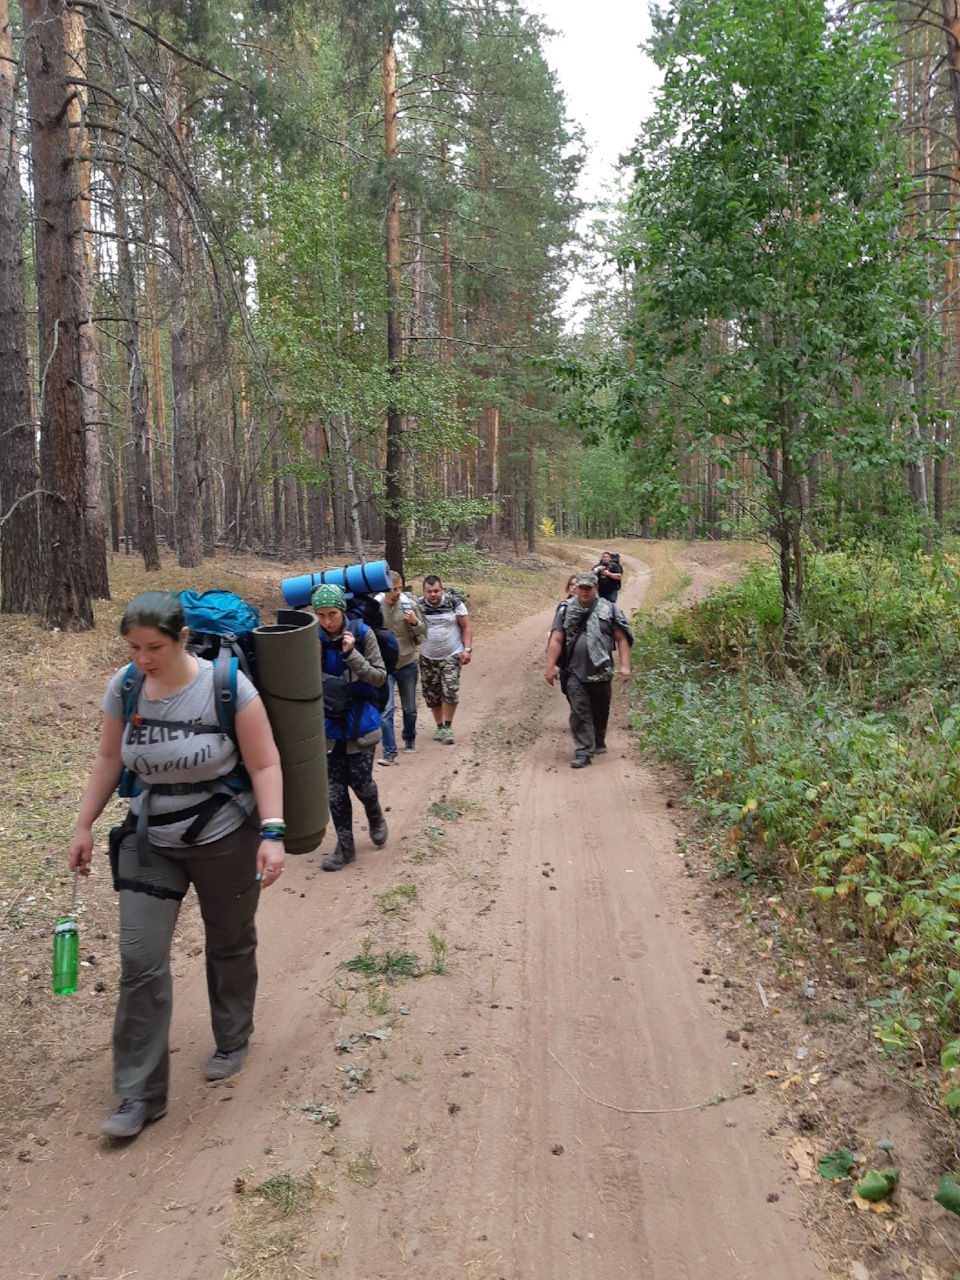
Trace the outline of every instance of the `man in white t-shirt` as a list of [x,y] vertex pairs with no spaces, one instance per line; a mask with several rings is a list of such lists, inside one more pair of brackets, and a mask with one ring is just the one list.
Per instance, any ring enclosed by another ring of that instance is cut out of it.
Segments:
[[423,579],[423,593],[420,603],[427,625],[427,634],[420,648],[419,661],[423,694],[437,725],[435,740],[451,746],[454,742],[452,722],[459,700],[460,673],[463,667],[470,663],[472,652],[472,623],[465,604],[451,593],[445,592],[439,575],[429,575]]

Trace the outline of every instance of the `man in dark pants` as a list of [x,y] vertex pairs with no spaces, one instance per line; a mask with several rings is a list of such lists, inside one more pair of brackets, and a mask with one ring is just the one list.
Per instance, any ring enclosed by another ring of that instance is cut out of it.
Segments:
[[630,675],[630,649],[633,637],[626,617],[614,603],[598,599],[597,574],[586,572],[577,575],[574,584],[575,598],[561,603],[554,618],[547,650],[545,679],[552,686],[560,675],[561,685],[570,705],[570,727],[576,751],[570,767],[579,769],[590,765],[594,755],[606,753],[606,733],[610,709],[614,668],[612,653],[617,650],[622,683],[626,686]]

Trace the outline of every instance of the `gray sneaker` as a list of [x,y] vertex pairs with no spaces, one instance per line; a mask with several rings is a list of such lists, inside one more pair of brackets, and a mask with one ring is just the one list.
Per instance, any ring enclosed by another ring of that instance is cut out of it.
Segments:
[[447,745],[454,745],[454,736],[452,726],[443,726],[437,731],[436,740]]
[[132,1138],[138,1135],[147,1123],[160,1119],[167,1114],[167,1104],[165,1099],[157,1099],[147,1100],[124,1098],[115,1113],[101,1124],[101,1133],[109,1137],[119,1139]]
[[444,742],[445,729],[443,725],[438,725],[434,734],[434,740],[440,742]]
[[395,765],[397,762],[397,757],[395,756],[383,756],[378,759],[377,763],[382,766],[386,766]]
[[232,1051],[225,1051],[217,1049],[210,1058],[205,1067],[204,1076],[207,1081],[218,1081],[229,1077],[237,1073],[241,1068],[248,1051],[248,1045],[245,1044]]

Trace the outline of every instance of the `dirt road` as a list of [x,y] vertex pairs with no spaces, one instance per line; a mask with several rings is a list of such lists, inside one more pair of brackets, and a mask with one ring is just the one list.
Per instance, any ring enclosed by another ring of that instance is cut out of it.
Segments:
[[[281,887],[266,893],[261,912],[261,991],[254,1042],[243,1073],[222,1085],[206,1085],[199,1076],[210,1045],[196,914],[185,912],[177,966],[174,1084],[169,1115],[128,1146],[110,1146],[97,1133],[111,1102],[107,1025],[97,1054],[76,1066],[57,1105],[21,1156],[4,1169],[0,1243],[7,1277],[162,1280],[340,1275],[351,1279],[606,1280],[808,1280],[825,1274],[808,1241],[799,1191],[767,1133],[771,1120],[763,1092],[745,1092],[754,1082],[706,983],[677,853],[678,830],[655,773],[641,765],[626,732],[626,697],[617,694],[608,756],[572,773],[564,700],[542,680],[549,612],[476,636],[452,749],[422,733],[417,754],[378,772],[392,836],[381,852],[360,835],[358,864],[335,875],[320,874],[317,855],[291,860]],[[417,953],[424,976],[392,982],[345,974],[336,967],[358,955],[374,960]],[[628,558],[627,609],[638,602],[646,579],[643,565]]]

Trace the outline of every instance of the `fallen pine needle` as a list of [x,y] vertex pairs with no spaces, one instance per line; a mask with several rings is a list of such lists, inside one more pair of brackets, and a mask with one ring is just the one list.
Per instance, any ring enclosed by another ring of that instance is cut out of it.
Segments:
[[597,1098],[588,1092],[565,1064],[548,1047],[548,1053],[562,1070],[571,1078],[583,1095],[596,1104],[623,1114],[652,1115],[661,1115],[700,1110],[719,1105],[736,1095],[727,1095],[719,1093],[707,1101],[683,1106],[666,1108],[624,1108]]

